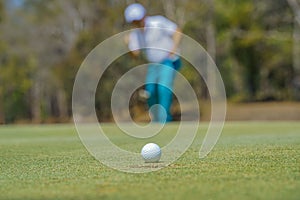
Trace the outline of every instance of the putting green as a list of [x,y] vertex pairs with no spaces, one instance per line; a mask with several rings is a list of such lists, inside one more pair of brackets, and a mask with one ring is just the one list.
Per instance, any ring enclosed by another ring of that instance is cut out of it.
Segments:
[[[278,199],[299,199],[300,193],[300,122],[251,122],[235,123],[231,122],[226,124],[223,132],[215,148],[205,159],[199,160],[198,155],[203,136],[208,124],[201,124],[198,135],[189,150],[178,160],[168,167],[156,172],[144,174],[128,174],[111,169],[103,165],[89,154],[80,141],[73,125],[13,126],[0,126],[0,199],[152,199]],[[111,140],[122,148],[138,152],[146,140],[134,140],[119,133],[117,128],[110,124],[104,124],[105,128],[109,133]],[[178,124],[169,124],[163,132],[153,138],[163,145],[172,138]]]

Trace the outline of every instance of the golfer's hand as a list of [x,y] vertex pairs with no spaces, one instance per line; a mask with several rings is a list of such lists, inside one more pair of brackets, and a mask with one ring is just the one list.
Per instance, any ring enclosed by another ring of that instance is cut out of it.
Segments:
[[131,51],[132,56],[137,57],[140,55],[140,51],[138,50],[134,50],[136,51]]

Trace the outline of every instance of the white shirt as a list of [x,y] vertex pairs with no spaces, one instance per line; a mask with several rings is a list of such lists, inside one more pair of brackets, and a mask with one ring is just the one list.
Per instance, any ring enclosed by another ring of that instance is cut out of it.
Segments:
[[159,63],[166,59],[170,53],[174,45],[173,36],[177,29],[177,25],[173,22],[166,18],[162,16],[149,16],[145,18],[145,26],[144,30],[140,29],[137,29],[131,32],[129,36],[129,42],[128,46],[131,51],[138,50],[144,48],[145,53],[148,61],[153,62]]

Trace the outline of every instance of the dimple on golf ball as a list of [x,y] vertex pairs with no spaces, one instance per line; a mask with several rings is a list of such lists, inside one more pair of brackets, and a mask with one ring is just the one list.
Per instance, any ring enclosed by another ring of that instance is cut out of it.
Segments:
[[149,143],[147,144],[142,148],[141,153],[142,157],[144,158],[145,162],[149,163],[154,162],[158,162],[160,160],[161,154],[161,150],[159,146],[157,144],[153,143]]

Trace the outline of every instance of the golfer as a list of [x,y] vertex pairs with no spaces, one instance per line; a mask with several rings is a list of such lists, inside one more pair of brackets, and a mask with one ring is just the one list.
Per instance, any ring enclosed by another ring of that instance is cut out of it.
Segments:
[[140,55],[141,51],[144,53],[147,59],[152,64],[149,64],[145,83],[145,88],[147,96],[147,102],[150,109],[151,107],[152,120],[162,123],[172,121],[170,110],[172,103],[173,96],[172,91],[176,70],[179,70],[181,66],[181,59],[173,52],[176,52],[181,38],[181,32],[176,24],[163,16],[147,16],[145,8],[141,4],[135,3],[130,5],[126,8],[124,13],[126,22],[132,24],[136,29],[131,32],[128,37],[128,47],[134,56]]

